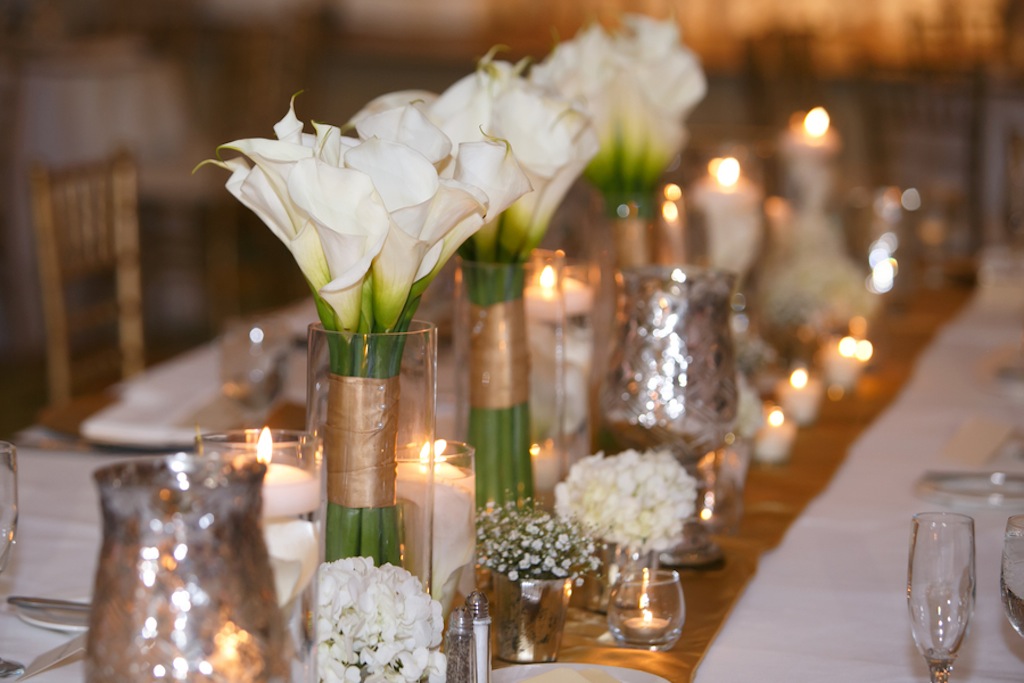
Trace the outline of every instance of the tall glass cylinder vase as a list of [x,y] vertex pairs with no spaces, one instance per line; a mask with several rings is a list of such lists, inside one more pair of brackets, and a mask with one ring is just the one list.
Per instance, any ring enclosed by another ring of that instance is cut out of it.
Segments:
[[526,268],[522,263],[504,264],[474,262],[460,259],[456,276],[458,289],[455,334],[455,355],[467,366],[461,371],[457,425],[457,432],[476,449],[477,507],[487,509],[511,500],[521,501],[534,496],[533,472],[531,459],[529,356],[524,299]]
[[200,434],[196,441],[197,451],[205,458],[216,458],[233,463],[257,461],[267,466],[262,491],[262,529],[270,560],[276,595],[287,629],[286,657],[289,663],[291,683],[314,683],[318,680],[316,668],[316,646],[317,572],[323,558],[323,505],[322,451],[320,440],[305,432],[262,428]]
[[[307,392],[307,430],[323,439],[327,498],[325,537],[325,561],[357,556],[373,558],[377,565],[388,563],[403,567],[418,577],[429,592],[431,583],[433,450],[435,419],[437,351],[435,326],[414,320],[406,332],[359,334],[326,330],[319,324],[310,326],[309,336]],[[426,457],[424,479],[407,488],[396,474],[399,459],[418,459],[425,448]]]
[[[737,415],[738,393],[734,347],[729,322],[731,298],[736,277],[730,272],[708,269],[653,266],[623,271],[616,344],[601,396],[603,446],[612,453],[629,448],[640,450],[669,448],[705,491],[709,483],[707,468],[732,428]],[[703,528],[696,515],[686,525],[685,537],[674,551],[662,555],[661,562],[675,566],[699,566],[718,560],[720,553]]]

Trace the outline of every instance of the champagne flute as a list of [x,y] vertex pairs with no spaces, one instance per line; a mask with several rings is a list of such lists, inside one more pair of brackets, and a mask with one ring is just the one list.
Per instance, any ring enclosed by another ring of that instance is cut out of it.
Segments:
[[[17,490],[17,470],[16,449],[14,445],[0,440],[0,573],[5,569],[11,554],[15,541],[18,513]],[[21,663],[0,658],[0,679],[24,672],[24,667]]]
[[1005,529],[1001,563],[1000,590],[1005,613],[1010,623],[1019,635],[1024,636],[1024,515],[1016,515],[1008,518]]
[[967,630],[975,599],[975,557],[974,520],[968,516],[952,513],[920,513],[913,516],[909,552],[907,595],[913,635],[919,650],[929,664],[931,683],[946,683]]

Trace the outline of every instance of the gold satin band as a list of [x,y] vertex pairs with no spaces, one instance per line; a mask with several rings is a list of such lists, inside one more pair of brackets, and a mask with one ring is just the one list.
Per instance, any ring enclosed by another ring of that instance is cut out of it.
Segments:
[[378,379],[330,375],[324,442],[327,465],[328,501],[349,508],[378,508],[396,505],[396,454],[398,421],[399,378]]
[[529,400],[529,363],[524,304],[522,298],[483,307],[473,305],[470,309],[470,405],[475,408],[502,409],[521,404]]
[[613,238],[615,243],[617,268],[622,269],[649,265],[651,261],[649,227],[648,221],[637,216],[612,221]]

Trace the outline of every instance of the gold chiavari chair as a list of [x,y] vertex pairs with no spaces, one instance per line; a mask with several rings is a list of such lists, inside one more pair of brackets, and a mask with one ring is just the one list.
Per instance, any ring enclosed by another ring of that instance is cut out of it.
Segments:
[[67,404],[73,396],[101,388],[144,368],[144,352],[138,222],[137,167],[131,155],[123,152],[100,162],[52,170],[37,164],[31,175],[32,208],[47,340],[48,393],[51,406]]

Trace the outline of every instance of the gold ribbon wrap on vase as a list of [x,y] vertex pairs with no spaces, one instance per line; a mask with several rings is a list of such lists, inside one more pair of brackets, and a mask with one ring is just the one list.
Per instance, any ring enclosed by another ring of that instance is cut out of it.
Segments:
[[332,374],[329,378],[329,388],[326,423],[324,429],[324,443],[327,472],[327,493],[329,502],[349,508],[380,508],[394,506],[396,502],[396,459],[398,424],[399,377],[385,379],[341,376]]
[[518,298],[484,307],[474,305],[470,306],[470,352],[469,387],[470,403],[473,408],[492,409],[503,409],[524,403],[529,400],[529,362],[523,298]]
[[651,265],[650,224],[648,220],[638,215],[631,215],[625,218],[614,219],[612,227],[615,250],[615,263],[617,268],[621,269]]

